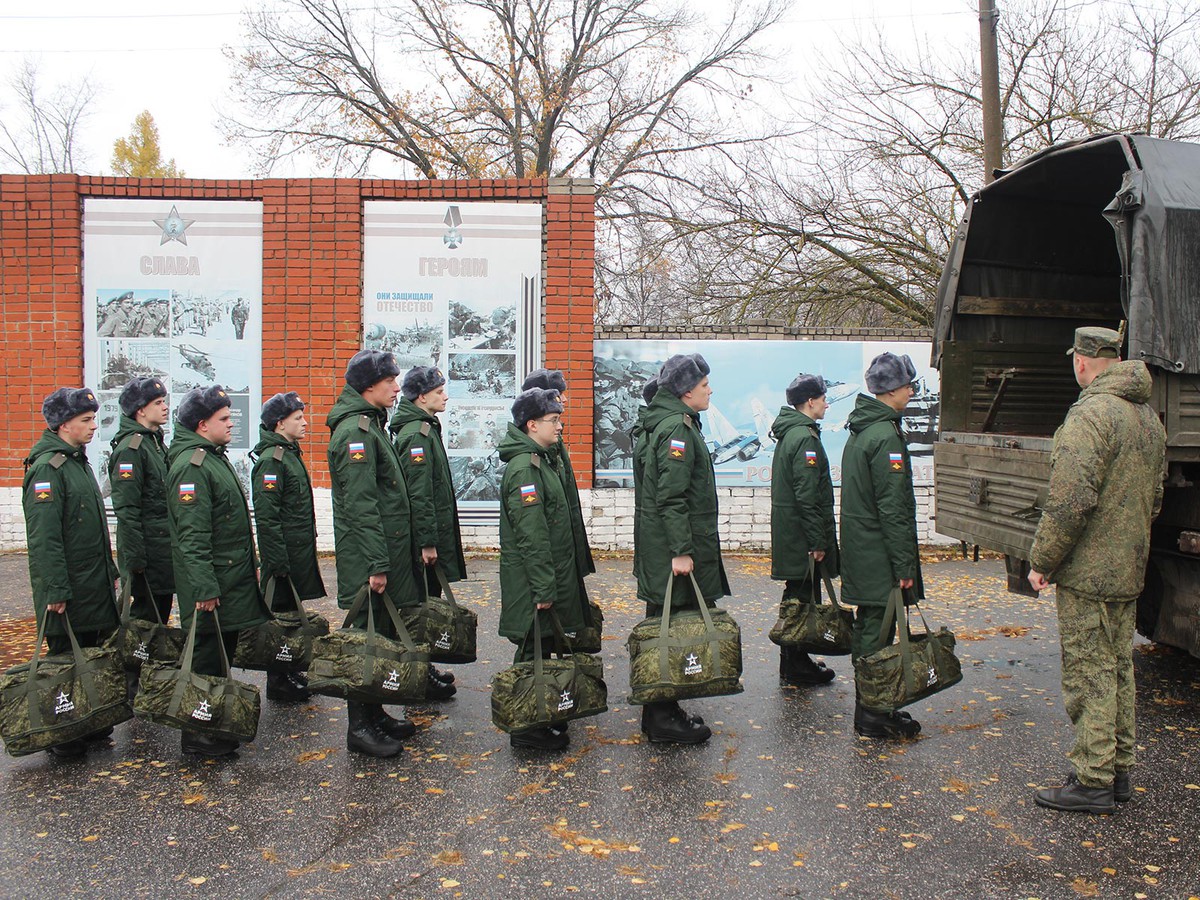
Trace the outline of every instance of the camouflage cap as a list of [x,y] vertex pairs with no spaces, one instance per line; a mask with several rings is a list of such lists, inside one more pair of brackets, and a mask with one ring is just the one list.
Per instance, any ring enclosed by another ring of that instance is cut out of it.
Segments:
[[1082,356],[1093,358],[1119,358],[1122,339],[1118,331],[1102,327],[1080,327],[1075,330],[1074,345],[1066,353],[1070,355],[1076,353]]

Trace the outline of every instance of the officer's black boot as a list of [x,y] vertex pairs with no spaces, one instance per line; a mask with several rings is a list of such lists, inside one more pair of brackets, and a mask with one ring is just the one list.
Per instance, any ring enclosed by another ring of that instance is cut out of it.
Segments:
[[558,751],[566,748],[569,743],[569,737],[565,730],[560,732],[548,726],[543,726],[516,733],[510,734],[510,744],[515,750],[520,748],[547,751]]
[[417,730],[415,724],[407,718],[397,719],[389,715],[381,704],[370,704],[369,708],[376,728],[384,735],[398,741],[403,741],[413,736]]
[[56,758],[65,759],[77,758],[85,754],[87,748],[86,743],[83,739],[76,739],[70,741],[62,742],[49,747],[47,752]]
[[807,685],[828,683],[835,677],[834,671],[824,664],[813,661],[807,653],[795,647],[781,646],[780,677],[786,683],[793,685]]
[[1091,787],[1081,784],[1074,773],[1070,773],[1062,786],[1038,790],[1035,795],[1035,802],[1040,806],[1060,811],[1083,812],[1098,814],[1112,813],[1115,809],[1114,786],[1100,787]]
[[1132,800],[1132,786],[1129,770],[1116,770],[1114,780],[1114,801],[1122,803]]
[[439,670],[431,664],[429,671],[433,678],[445,684],[451,684],[455,683],[455,676],[452,672]]
[[873,738],[913,738],[922,730],[920,724],[906,714],[893,711],[874,710],[866,708],[856,701],[854,721],[854,729],[860,735]]
[[448,700],[456,694],[457,690],[454,685],[438,680],[432,673],[432,668],[427,678],[427,682],[425,700],[433,702]]
[[347,745],[348,749],[374,757],[385,758],[397,755],[402,749],[402,743],[382,733],[375,725],[369,705],[352,701],[347,703],[348,717]]
[[125,677],[127,698],[131,703],[136,695],[139,688],[140,670],[135,671],[125,670]]
[[235,753],[239,746],[238,742],[210,737],[200,733],[184,730],[181,736],[181,748],[183,753],[195,754],[211,758],[226,756]]
[[290,673],[284,671],[267,671],[267,698],[274,702],[301,702],[309,699],[311,695],[306,686],[299,685],[292,677]]
[[711,728],[685,713],[676,702],[644,704],[642,718],[642,730],[651,742],[680,743],[691,744],[704,742],[711,737]]

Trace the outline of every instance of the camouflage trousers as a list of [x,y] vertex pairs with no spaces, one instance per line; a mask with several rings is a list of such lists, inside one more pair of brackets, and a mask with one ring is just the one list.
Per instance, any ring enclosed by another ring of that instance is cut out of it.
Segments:
[[1113,602],[1092,598],[1060,586],[1056,590],[1062,661],[1062,691],[1065,709],[1075,728],[1075,743],[1067,756],[1073,765],[1079,782],[1089,787],[1106,787],[1112,784],[1115,770],[1129,770],[1135,763],[1135,684],[1132,657],[1132,645],[1136,616],[1136,603],[1132,601]]

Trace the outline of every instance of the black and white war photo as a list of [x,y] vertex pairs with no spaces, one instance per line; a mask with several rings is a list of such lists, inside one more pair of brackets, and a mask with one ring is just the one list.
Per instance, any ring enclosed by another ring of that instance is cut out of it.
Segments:
[[101,338],[159,338],[167,336],[170,322],[169,299],[170,292],[161,290],[102,290],[97,293],[97,336]]
[[507,424],[511,419],[509,412],[503,405],[479,405],[467,403],[453,403],[442,416],[445,423],[448,449],[471,450],[490,452],[498,446],[505,433]]
[[245,340],[246,328],[251,318],[251,301],[242,291],[230,290],[213,294],[172,292],[172,335],[190,335],[218,339]]
[[123,340],[106,339],[99,341],[100,375],[98,391],[120,390],[130,380],[137,377],[167,378],[169,373],[170,343],[162,340]]
[[400,325],[394,324],[390,325],[377,321],[367,323],[364,329],[364,348],[394,353],[398,366],[405,370],[418,366],[438,365],[442,353],[443,337],[443,324],[426,319]]
[[248,393],[250,389],[251,360],[226,341],[198,338],[190,340],[177,338],[173,345],[171,376],[172,389],[179,393],[216,383],[221,385],[230,393]]
[[458,401],[510,399],[516,395],[516,357],[514,353],[450,353],[449,358],[449,394]]
[[516,350],[516,334],[517,312],[515,302],[510,299],[489,300],[482,298],[450,299],[449,304],[449,347],[450,351],[473,350]]
[[499,488],[503,471],[503,465],[496,450],[484,455],[450,455],[449,462],[455,488],[455,496],[458,501],[467,502],[497,502],[500,498]]

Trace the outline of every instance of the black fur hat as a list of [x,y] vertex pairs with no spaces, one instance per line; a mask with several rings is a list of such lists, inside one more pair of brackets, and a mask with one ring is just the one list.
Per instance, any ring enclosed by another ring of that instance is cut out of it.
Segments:
[[63,424],[71,419],[88,412],[95,412],[99,410],[99,404],[93,391],[88,388],[59,388],[45,398],[42,405],[42,414],[49,428],[56,431]]
[[885,351],[874,358],[865,374],[867,388],[872,394],[879,395],[887,393],[915,380],[917,374],[916,369],[909,355],[900,356]]
[[349,362],[345,375],[345,381],[352,388],[360,393],[370,388],[381,381],[399,376],[400,369],[392,353],[370,349],[364,349],[355,354]]
[[161,379],[150,377],[135,377],[126,384],[119,397],[119,405],[125,416],[134,417],[138,411],[153,401],[167,396],[168,392]]
[[681,397],[693,389],[706,376],[710,373],[710,367],[699,352],[692,354],[680,354],[670,357],[662,366],[657,376],[659,386],[666,389],[677,397]]
[[187,429],[195,431],[200,422],[207,420],[223,408],[231,406],[231,401],[221,385],[215,384],[206,388],[197,388],[188,392],[180,403],[176,415],[178,422]]
[[417,366],[407,372],[402,382],[402,393],[405,398],[412,401],[446,383],[446,378],[439,368],[430,366]]
[[305,404],[295,391],[284,393],[278,393],[272,396],[262,407],[261,416],[262,425],[269,430],[274,430],[279,423],[295,412],[305,408]]
[[659,390],[658,376],[654,376],[647,380],[642,389],[642,396],[646,404],[649,405]]
[[522,385],[522,392],[534,387],[562,392],[567,390],[565,379],[561,370],[551,370],[544,368],[540,368],[531,372],[526,378]]
[[535,387],[524,391],[515,400],[512,407],[512,415],[514,424],[519,427],[523,427],[528,421],[542,418],[548,415],[562,413],[564,408],[559,399],[557,390],[549,390]]
[[827,386],[821,375],[800,374],[790,383],[786,390],[786,398],[787,404],[794,407],[802,405],[812,399],[823,396],[827,393]]

